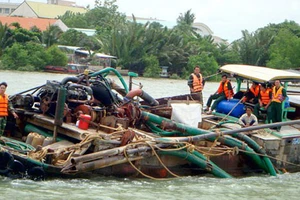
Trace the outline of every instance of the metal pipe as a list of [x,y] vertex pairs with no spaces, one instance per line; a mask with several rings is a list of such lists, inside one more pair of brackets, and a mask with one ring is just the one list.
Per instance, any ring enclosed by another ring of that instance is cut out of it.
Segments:
[[76,164],[82,162],[86,162],[91,161],[102,158],[102,157],[107,156],[111,156],[119,154],[123,152],[126,147],[127,146],[125,146],[121,147],[112,149],[105,150],[80,156],[71,158],[71,162],[72,164]]
[[9,99],[11,99],[17,95],[23,94],[30,91],[35,90],[35,91],[39,89],[44,86],[45,86],[45,84],[40,86],[39,86],[23,91],[18,93],[11,96],[10,97]]
[[[175,122],[166,118],[160,117],[151,113],[146,112],[142,111],[142,116],[144,120],[154,122],[154,123],[163,125],[166,128],[170,128],[181,131],[183,133],[190,133],[192,132],[196,134],[202,134],[200,135],[185,137],[175,137],[177,138],[167,137],[155,138],[156,141],[165,142],[169,141],[172,142],[176,141],[177,142],[182,142],[197,141],[210,138],[211,137],[219,136],[221,134],[214,132],[210,132],[197,128],[187,125]],[[222,134],[225,135],[229,135],[240,132],[245,132],[262,129],[267,128],[272,128],[280,126],[299,124],[300,124],[300,120],[292,120],[290,121],[273,123],[271,124],[267,124],[242,128],[233,130],[223,131]]]
[[69,173],[67,174],[73,173],[77,173],[90,171],[106,167],[120,164],[127,163],[129,159],[131,161],[140,160],[144,158],[143,156],[128,158],[124,156],[113,156],[115,157],[110,157],[93,161],[91,162],[83,163],[79,163],[72,167],[68,166],[62,169],[61,173]]
[[66,96],[66,88],[60,87],[58,90],[58,94],[56,108],[55,113],[54,124],[53,141],[54,142],[56,142],[57,134],[57,127],[62,125],[63,123],[64,111]]

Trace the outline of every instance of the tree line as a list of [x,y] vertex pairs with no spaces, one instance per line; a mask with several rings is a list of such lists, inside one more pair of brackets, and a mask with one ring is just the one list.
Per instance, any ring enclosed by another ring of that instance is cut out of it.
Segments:
[[112,55],[118,58],[116,65],[149,77],[157,77],[161,71],[160,66],[169,66],[168,71],[175,77],[186,78],[192,72],[195,65],[200,65],[203,76],[208,76],[216,73],[219,67],[225,64],[245,64],[271,67],[281,69],[294,69],[300,67],[300,59],[298,52],[300,52],[300,27],[295,21],[287,21],[277,24],[269,24],[251,33],[246,30],[242,30],[242,37],[230,44],[226,42],[218,44],[214,43],[213,36],[201,36],[194,30],[195,14],[190,10],[180,14],[176,20],[177,25],[170,29],[157,22],[142,24],[137,22],[135,15],[129,22],[124,14],[119,12],[115,0],[106,0],[102,1],[95,1],[95,7],[82,14],[68,12],[58,17],[70,28],[96,29],[96,34],[92,37],[74,29],[63,32],[56,26],[50,26],[43,32],[34,27],[29,30],[24,29],[17,23],[8,25],[0,23],[0,54],[1,58],[0,69],[4,69],[36,71],[43,70],[45,65],[58,65],[63,66],[67,64],[67,57],[56,45],[82,46],[87,49]]

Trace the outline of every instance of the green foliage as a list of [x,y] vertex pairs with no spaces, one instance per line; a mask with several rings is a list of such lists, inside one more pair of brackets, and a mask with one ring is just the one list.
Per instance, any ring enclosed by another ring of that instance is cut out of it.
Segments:
[[[157,77],[161,71],[160,66],[169,66],[168,70],[174,77],[179,76],[186,78],[192,72],[195,65],[200,65],[203,75],[207,76],[216,73],[218,66],[230,63],[238,63],[255,65],[268,66],[276,68],[295,68],[300,66],[300,62],[298,57],[300,46],[299,42],[300,32],[300,27],[295,21],[288,21],[278,24],[270,24],[251,33],[246,30],[242,31],[243,37],[230,44],[214,44],[214,36],[200,36],[193,27],[195,16],[190,10],[180,15],[177,19],[177,24],[174,28],[169,29],[156,22],[142,24],[138,23],[134,15],[132,21],[127,21],[125,15],[119,12],[115,0],[95,0],[95,7],[82,14],[68,12],[59,18],[69,27],[96,29],[96,35],[92,37],[74,29],[70,29],[64,33],[56,26],[49,26],[46,31],[42,32],[35,27],[30,30],[25,30],[17,22],[9,26],[0,22],[0,57],[3,52],[1,68],[25,70],[40,70],[46,65],[65,65],[66,57],[53,45],[58,44],[73,46],[80,46],[95,52],[101,52],[116,56],[119,60],[112,66],[118,66],[148,76]],[[47,46],[47,52],[40,44],[41,42]]]
[[180,79],[180,75],[179,77],[177,74],[173,74],[169,77],[172,79]]
[[59,39],[59,44],[63,45],[72,46],[77,46],[84,47],[87,49],[93,50],[97,50],[100,49],[101,45],[98,39],[92,36],[88,36],[84,33],[81,32],[74,29],[70,29],[63,33],[62,33]]
[[40,43],[41,33],[39,32],[35,32],[27,30],[18,26],[17,27],[16,29],[11,29],[11,37],[12,37],[11,41],[11,45],[15,42],[19,43],[23,43],[23,44],[27,42],[34,41],[32,42]]
[[13,44],[12,47],[6,48],[3,54],[2,59],[2,64],[1,68],[4,69],[28,71],[38,71],[43,70],[44,66],[48,64],[50,64],[51,58],[51,56],[47,53],[46,52],[45,48],[40,44],[32,42],[28,42],[23,45],[16,43]]
[[187,67],[184,71],[183,75],[181,76],[184,78],[188,78],[193,71],[194,71],[194,67],[197,65],[200,66],[201,74],[202,72],[203,77],[217,73],[218,68],[218,64],[213,56],[210,56],[205,53],[201,53],[200,55],[192,56],[189,57],[189,59]]
[[21,71],[36,71],[35,67],[32,65],[27,65],[23,67],[18,67],[18,69],[16,70]]
[[70,29],[66,31],[67,32],[62,33],[60,39],[59,44],[63,45],[74,46],[78,46],[78,43],[86,37],[87,37],[87,35],[74,29]]
[[159,77],[161,70],[160,66],[159,68],[159,63],[157,57],[153,56],[144,56],[143,59],[143,63],[144,61],[146,68],[145,66],[145,70],[143,76],[146,77]]
[[185,13],[184,14],[180,13],[180,15],[177,19],[177,23],[180,24],[186,24],[191,26],[194,22],[195,18],[195,13],[194,15],[191,11],[191,9],[189,10]]
[[[234,42],[235,49],[238,49],[242,63],[247,64],[263,66],[273,66],[279,68],[287,68],[295,65],[299,62],[294,62],[298,59],[294,60],[277,54],[279,53],[274,53],[274,46],[271,54],[270,49],[274,42],[275,42],[274,38],[275,38],[280,34],[282,34],[281,31],[286,31],[290,33],[285,36],[290,37],[296,37],[296,38],[300,37],[300,26],[296,23],[292,21],[286,21],[279,24],[270,24],[263,28],[258,29],[254,33],[250,33],[246,30],[242,31],[243,37],[239,40]],[[284,49],[289,48],[283,44],[279,47]],[[281,66],[285,64],[287,66]],[[289,40],[289,38],[286,39]]]
[[271,58],[267,65],[273,68],[282,69],[295,68],[299,68],[300,64],[300,38],[295,35],[294,33],[287,29],[281,29],[275,39],[275,40],[270,49]]
[[214,55],[215,55],[217,61],[220,66],[222,66],[229,63],[232,64],[234,64],[241,63],[241,59],[239,55],[239,51],[237,47],[237,44],[236,46],[234,42],[232,45],[220,44],[216,50],[217,50]]
[[53,45],[58,43],[59,38],[62,33],[62,31],[59,27],[55,25],[52,25],[47,27],[46,31],[43,32],[42,38],[43,42],[46,46],[47,47],[49,47]]
[[24,46],[18,43],[15,43],[11,46],[13,47],[6,48],[2,56],[2,64],[3,69],[17,70],[19,67],[23,67],[29,64],[28,59],[28,54],[27,50],[24,49]]
[[[27,60],[28,64],[34,67],[34,69],[39,71],[42,70],[43,70],[44,66],[48,64],[50,59],[48,54],[46,54],[45,48],[41,45],[33,42],[29,42],[24,45],[24,50],[26,50],[28,55]],[[20,67],[22,67],[21,64]]]
[[1,21],[0,23],[0,56],[2,55],[2,51],[7,47],[10,42],[11,38],[10,30],[7,24],[5,24],[3,25]]
[[48,65],[49,63],[49,65],[58,66],[63,66],[67,65],[68,59],[68,58],[65,53],[62,52],[58,47],[54,45],[55,46],[52,46],[46,50],[46,55],[50,56],[49,57]]
[[94,28],[89,26],[89,21],[86,20],[85,14],[78,13],[74,13],[70,11],[67,11],[64,15],[57,17],[64,22],[64,24],[70,28]]

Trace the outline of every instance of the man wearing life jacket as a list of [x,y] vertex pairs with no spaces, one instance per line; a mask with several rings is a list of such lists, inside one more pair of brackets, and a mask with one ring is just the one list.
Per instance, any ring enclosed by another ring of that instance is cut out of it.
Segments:
[[[205,110],[206,111],[208,111],[207,114],[211,114],[213,110],[217,107],[218,103],[223,100],[226,99],[228,100],[232,98],[234,93],[232,87],[231,83],[230,82],[227,78],[227,75],[223,74],[225,75],[222,75],[222,81],[221,81],[218,89],[215,94],[211,95],[210,96],[207,102],[207,106]],[[215,100],[212,106],[210,112],[209,109],[213,100]]]
[[254,115],[257,117],[259,117],[259,110],[262,109],[266,111],[267,111],[267,116],[268,124],[272,118],[271,108],[270,104],[271,104],[272,95],[272,91],[271,89],[266,87],[266,83],[265,85],[264,83],[260,85],[260,91],[258,97],[258,103],[255,105],[254,110]]
[[204,87],[205,81],[200,72],[200,68],[199,66],[195,66],[194,69],[194,71],[190,76],[188,80],[188,85],[190,88],[190,90],[191,94],[196,93],[199,95],[199,100],[201,105],[203,106],[203,96],[202,91]]
[[244,96],[245,96],[242,101],[243,103],[247,101],[247,102],[255,104],[258,103],[258,97],[260,90],[260,84],[254,81],[253,82],[251,86],[247,92],[246,92]]
[[9,116],[9,112],[15,117],[13,118],[18,118],[18,116],[15,112],[13,108],[11,103],[9,101],[7,93],[6,95],[5,92],[7,87],[7,83],[6,82],[2,82],[1,84],[0,82],[0,136],[2,136],[4,132],[6,124],[7,118],[8,114]]
[[[273,123],[278,122],[282,122],[282,112],[283,114],[282,108],[282,104],[284,100],[285,100],[287,96],[286,91],[283,86],[281,86],[280,80],[275,80],[275,85],[272,90],[271,110],[272,112],[272,121]],[[280,131],[281,127],[282,126],[276,127],[277,131]]]

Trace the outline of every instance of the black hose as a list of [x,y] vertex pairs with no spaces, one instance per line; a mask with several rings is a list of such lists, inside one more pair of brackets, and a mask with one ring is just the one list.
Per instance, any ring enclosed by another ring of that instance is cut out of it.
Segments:
[[68,82],[70,81],[74,83],[76,83],[80,80],[79,79],[78,77],[68,77],[64,78],[61,82],[62,85],[64,85]]

